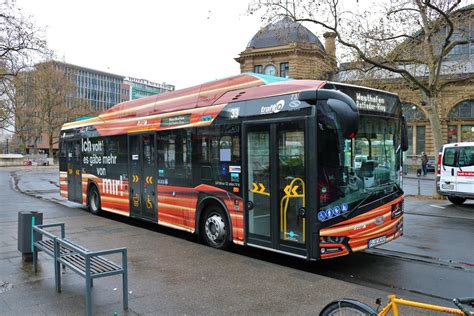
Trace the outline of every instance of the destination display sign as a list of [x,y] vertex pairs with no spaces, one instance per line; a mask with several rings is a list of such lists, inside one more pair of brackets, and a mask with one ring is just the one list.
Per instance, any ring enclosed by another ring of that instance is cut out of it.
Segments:
[[363,110],[376,111],[383,112],[387,112],[387,105],[384,98],[381,97],[377,95],[360,93],[361,92],[356,92],[356,103],[359,109]]
[[187,115],[182,115],[170,117],[162,118],[161,121],[161,126],[165,127],[166,126],[174,126],[178,125],[189,124],[190,122],[190,116],[189,114]]
[[355,102],[359,110],[363,111],[372,112],[391,114],[395,114],[396,105],[398,101],[398,97],[395,95],[374,90],[361,88],[352,86],[333,84],[334,87],[344,93],[351,97]]

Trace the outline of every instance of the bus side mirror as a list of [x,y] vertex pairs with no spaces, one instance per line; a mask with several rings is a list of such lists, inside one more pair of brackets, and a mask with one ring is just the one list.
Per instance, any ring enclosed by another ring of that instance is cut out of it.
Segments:
[[342,133],[343,137],[347,139],[355,137],[358,131],[359,121],[359,112],[356,104],[352,98],[345,94],[337,90],[327,89],[322,89],[318,90],[308,90],[300,92],[299,97],[299,101],[304,101],[315,106],[318,100],[326,101],[327,106],[335,113],[340,128]]
[[407,151],[408,149],[408,140],[407,127],[406,120],[404,116],[401,116],[401,150],[403,151]]
[[343,137],[347,139],[354,138],[358,132],[359,120],[359,115],[358,111],[353,111],[351,107],[345,102],[339,100],[333,99],[329,99],[327,102],[328,107],[335,113],[338,119]]

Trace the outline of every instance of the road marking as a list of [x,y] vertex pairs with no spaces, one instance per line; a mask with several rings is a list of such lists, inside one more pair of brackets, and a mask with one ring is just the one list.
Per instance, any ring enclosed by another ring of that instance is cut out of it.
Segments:
[[445,209],[445,207],[436,205],[429,205],[429,206],[442,209]]
[[424,263],[437,265],[451,268],[464,270],[469,271],[473,271],[472,268],[474,265],[470,263],[460,262],[455,261],[450,259],[446,259],[415,254],[407,252],[403,252],[394,250],[379,248],[372,248],[370,249],[364,250],[364,253],[380,256],[395,258],[410,261],[415,261]]

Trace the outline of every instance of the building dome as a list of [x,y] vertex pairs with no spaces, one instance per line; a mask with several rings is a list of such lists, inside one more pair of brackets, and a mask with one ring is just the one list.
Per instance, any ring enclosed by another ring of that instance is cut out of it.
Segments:
[[284,18],[275,23],[269,24],[256,33],[247,45],[247,48],[263,48],[287,45],[287,44],[296,42],[303,43],[315,44],[323,51],[325,51],[323,46],[319,39],[310,31],[305,27],[299,23],[295,22],[289,17],[284,17]]

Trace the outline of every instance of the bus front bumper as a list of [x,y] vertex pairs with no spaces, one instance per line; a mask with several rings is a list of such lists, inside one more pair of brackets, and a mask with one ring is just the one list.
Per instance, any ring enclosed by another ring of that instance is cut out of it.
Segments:
[[327,228],[321,230],[320,235],[320,251],[321,259],[325,259],[337,257],[349,254],[349,253],[362,251],[371,248],[387,243],[403,235],[403,198],[400,198],[375,209]]

